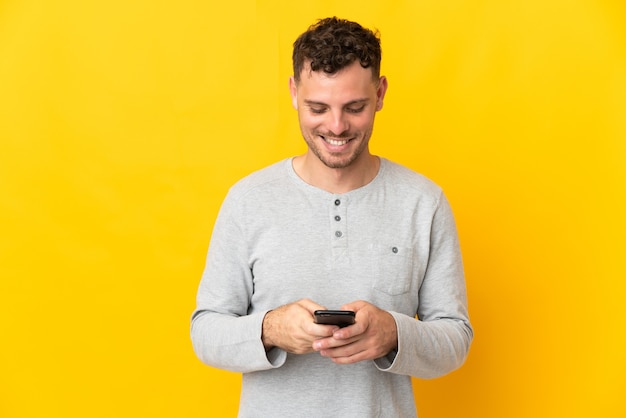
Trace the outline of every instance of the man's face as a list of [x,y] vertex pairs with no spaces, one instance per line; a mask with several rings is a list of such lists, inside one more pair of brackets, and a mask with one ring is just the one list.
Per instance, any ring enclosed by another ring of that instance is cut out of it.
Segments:
[[365,157],[369,152],[363,154],[363,151],[368,149],[368,143],[372,132],[375,114],[382,107],[387,85],[385,76],[376,81],[372,79],[371,69],[362,67],[356,62],[334,74],[329,75],[322,71],[312,72],[307,63],[300,76],[300,81],[296,84],[294,78],[289,79],[293,106],[297,109],[302,133],[310,151],[329,168],[344,168],[349,166],[361,156]]

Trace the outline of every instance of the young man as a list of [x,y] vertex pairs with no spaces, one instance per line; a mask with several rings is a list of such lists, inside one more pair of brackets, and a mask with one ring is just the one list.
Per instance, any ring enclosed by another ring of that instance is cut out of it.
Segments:
[[[473,335],[468,316],[463,269],[456,229],[450,207],[440,188],[421,175],[370,153],[368,145],[376,112],[382,109],[388,81],[380,73],[381,48],[377,35],[355,23],[331,17],[317,22],[295,41],[293,55],[294,76],[289,80],[292,99],[308,149],[303,155],[281,161],[240,180],[228,193],[216,222],[192,320],[191,334],[196,355],[207,365],[244,373],[239,417],[416,417],[410,376],[433,378],[459,368],[466,358]],[[356,324],[345,327],[315,324],[314,311],[329,308],[355,311]]]

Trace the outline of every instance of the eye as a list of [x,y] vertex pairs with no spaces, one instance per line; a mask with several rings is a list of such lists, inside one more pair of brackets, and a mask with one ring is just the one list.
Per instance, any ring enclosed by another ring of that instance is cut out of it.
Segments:
[[323,114],[326,110],[325,108],[313,107],[311,107],[310,110],[311,113],[316,114]]
[[363,106],[355,107],[350,107],[345,110],[349,113],[357,114],[360,113],[364,110],[365,106],[366,105],[361,105]]

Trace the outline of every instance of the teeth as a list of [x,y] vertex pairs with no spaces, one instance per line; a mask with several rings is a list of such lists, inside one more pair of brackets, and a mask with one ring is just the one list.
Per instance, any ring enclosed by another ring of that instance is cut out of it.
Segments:
[[336,146],[340,146],[345,144],[349,141],[348,140],[344,140],[340,141],[327,138],[324,137],[324,140],[330,144]]

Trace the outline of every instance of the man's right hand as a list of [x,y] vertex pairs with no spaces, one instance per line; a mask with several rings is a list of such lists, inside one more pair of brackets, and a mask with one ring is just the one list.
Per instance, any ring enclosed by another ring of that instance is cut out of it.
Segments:
[[332,336],[339,327],[328,325],[318,325],[313,322],[313,315],[315,310],[321,310],[326,308],[308,299],[304,299],[285,305],[270,311],[264,317],[262,329],[262,341],[266,350],[277,347],[294,354],[306,354],[314,351],[313,346],[313,342],[320,338]]

